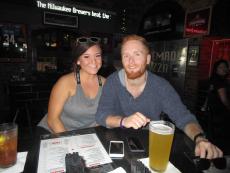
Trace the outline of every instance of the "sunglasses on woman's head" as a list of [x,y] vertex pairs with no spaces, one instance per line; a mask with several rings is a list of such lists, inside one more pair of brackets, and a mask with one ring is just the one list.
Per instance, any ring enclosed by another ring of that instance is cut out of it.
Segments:
[[189,154],[185,152],[186,153],[184,153],[187,158],[194,163],[198,170],[205,170],[209,169],[211,165],[215,166],[218,169],[226,169],[227,163],[226,158],[224,157],[219,158],[211,159],[200,158],[199,156],[191,156],[191,154]]
[[98,43],[102,40],[100,38],[96,37],[80,37],[76,39],[76,42],[79,43]]

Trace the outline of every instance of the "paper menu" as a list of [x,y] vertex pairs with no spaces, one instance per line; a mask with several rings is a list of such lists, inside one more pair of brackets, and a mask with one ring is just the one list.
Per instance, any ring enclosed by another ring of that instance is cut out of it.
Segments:
[[112,161],[108,154],[101,143],[99,139],[95,133],[91,134],[89,134],[58,138],[42,140],[40,145],[40,149],[38,167],[37,173],[54,173],[59,172],[57,173],[65,172],[65,156],[67,153],[78,152],[80,156],[82,156],[86,162],[86,166],[88,167],[105,164],[107,163],[111,163]]
[[74,140],[72,148],[71,147],[72,152],[78,152],[80,156],[84,156],[83,157],[86,162],[86,166],[89,167],[100,165],[108,163],[111,163],[112,161],[108,154],[101,143],[96,134],[88,134],[86,135],[81,135],[77,136],[78,138],[78,140]]

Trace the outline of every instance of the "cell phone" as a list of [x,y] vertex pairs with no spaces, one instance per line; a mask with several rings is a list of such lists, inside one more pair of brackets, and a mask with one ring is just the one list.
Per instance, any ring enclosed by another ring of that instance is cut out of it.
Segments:
[[135,137],[128,137],[126,138],[127,140],[130,151],[135,152],[144,152],[145,150],[139,138]]
[[124,157],[124,142],[122,141],[110,141],[109,150],[109,156],[112,158],[120,158]]

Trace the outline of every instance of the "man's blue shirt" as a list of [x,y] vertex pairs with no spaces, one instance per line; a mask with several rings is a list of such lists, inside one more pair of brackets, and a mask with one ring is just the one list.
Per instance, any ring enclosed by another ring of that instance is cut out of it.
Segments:
[[190,122],[197,122],[195,117],[186,107],[182,102],[179,96],[176,92],[174,88],[164,79],[148,71],[147,72],[147,79],[145,87],[142,93],[138,97],[134,98],[128,91],[125,86],[124,77],[124,69],[114,73],[108,77],[104,86],[101,97],[99,103],[96,115],[96,122],[101,125],[106,126],[105,120],[107,116],[112,115],[129,116],[137,112],[141,113],[152,120],[159,120],[162,112],[166,113],[169,117],[175,124],[179,128],[183,130],[186,124]]

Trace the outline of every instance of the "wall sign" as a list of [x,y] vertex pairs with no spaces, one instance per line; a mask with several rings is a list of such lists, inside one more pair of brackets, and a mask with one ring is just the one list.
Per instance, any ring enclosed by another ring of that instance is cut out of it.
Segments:
[[210,27],[211,15],[212,8],[211,7],[207,7],[209,8],[202,9],[195,11],[190,12],[186,12],[185,20],[184,33],[184,37],[193,37],[197,36],[208,35],[210,31]]
[[68,15],[61,14],[48,12],[45,11],[44,14],[43,18],[44,24],[47,24],[59,26],[63,26],[73,28],[78,28],[78,16]]

